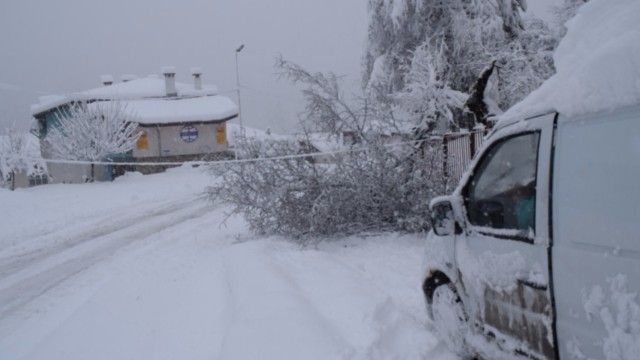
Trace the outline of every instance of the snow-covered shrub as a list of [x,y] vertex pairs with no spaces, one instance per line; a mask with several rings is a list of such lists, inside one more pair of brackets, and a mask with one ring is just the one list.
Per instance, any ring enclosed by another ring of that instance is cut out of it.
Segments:
[[364,147],[355,147],[348,151],[336,155],[332,163],[316,163],[313,156],[291,158],[287,156],[301,149],[296,143],[261,141],[257,140],[252,143],[246,143],[245,153],[258,150],[253,156],[260,159],[265,147],[269,147],[269,153],[286,158],[275,160],[258,159],[254,162],[242,162],[227,168],[223,176],[223,181],[208,190],[212,197],[229,202],[235,206],[234,211],[243,213],[251,228],[258,233],[297,236],[325,236],[384,231],[420,231],[428,229],[428,205],[431,198],[444,192],[441,151],[439,145],[417,151],[408,145],[391,147],[381,141],[370,142]]
[[[379,92],[352,101],[345,100],[339,85],[339,78],[332,74],[310,73],[298,65],[279,58],[277,64],[282,76],[306,87],[303,92],[307,107],[301,118],[301,126],[309,131],[298,141],[249,140],[240,142],[240,154],[247,158],[256,158],[257,161],[237,163],[226,169],[221,182],[209,189],[209,195],[235,205],[235,212],[243,213],[253,230],[261,233],[297,236],[325,236],[384,231],[421,231],[429,228],[428,205],[432,197],[443,194],[445,190],[441,140],[431,140],[425,131],[405,127],[396,122],[391,104],[393,99],[385,98],[384,93]],[[329,134],[328,138],[343,139],[338,148],[319,155],[306,144],[314,132]],[[309,156],[290,156],[303,153]]]
[[46,165],[40,155],[38,149],[33,147],[33,143],[38,141],[33,135],[12,128],[6,130],[6,135],[0,137],[0,186],[9,188],[13,190],[13,180],[15,173],[23,171],[28,175],[41,175],[46,173]]

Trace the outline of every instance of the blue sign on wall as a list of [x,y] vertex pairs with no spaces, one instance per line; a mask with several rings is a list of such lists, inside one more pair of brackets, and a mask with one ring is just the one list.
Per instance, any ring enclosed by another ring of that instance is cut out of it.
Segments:
[[195,141],[198,137],[198,132],[196,128],[194,126],[190,125],[185,125],[180,131],[180,136],[183,141],[187,142],[191,142]]

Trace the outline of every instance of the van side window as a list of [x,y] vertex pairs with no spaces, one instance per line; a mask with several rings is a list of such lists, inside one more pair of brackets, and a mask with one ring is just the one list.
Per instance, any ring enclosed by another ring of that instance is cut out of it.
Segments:
[[535,206],[537,161],[538,145],[540,133],[534,132],[507,138],[494,144],[484,156],[476,168],[475,174],[466,186],[465,199],[469,220],[472,225],[498,229],[535,230]]

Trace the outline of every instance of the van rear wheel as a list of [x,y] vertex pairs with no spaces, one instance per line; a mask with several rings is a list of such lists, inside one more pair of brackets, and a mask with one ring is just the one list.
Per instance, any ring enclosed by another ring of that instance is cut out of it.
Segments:
[[451,351],[461,355],[466,355],[467,351],[465,338],[468,330],[467,317],[463,307],[463,303],[451,283],[446,283],[434,289],[431,307],[432,317],[436,333]]

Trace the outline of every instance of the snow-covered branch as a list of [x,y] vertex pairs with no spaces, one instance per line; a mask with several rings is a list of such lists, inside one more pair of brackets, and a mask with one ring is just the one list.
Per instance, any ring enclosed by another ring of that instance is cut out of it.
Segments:
[[0,137],[0,175],[3,177],[0,180],[5,181],[12,179],[15,175],[15,173],[23,171],[28,175],[40,175],[46,169],[46,165],[37,153],[37,149],[31,146],[38,141],[32,135],[12,128],[6,130],[6,135]]
[[135,115],[130,113],[122,103],[115,101],[103,101],[105,102],[81,103],[76,104],[65,111],[59,112],[56,118],[56,123],[50,128],[46,137],[46,141],[54,156],[62,159],[91,161],[110,160],[110,157],[116,154],[122,154],[132,150],[139,136],[136,131],[138,125],[135,119]]

